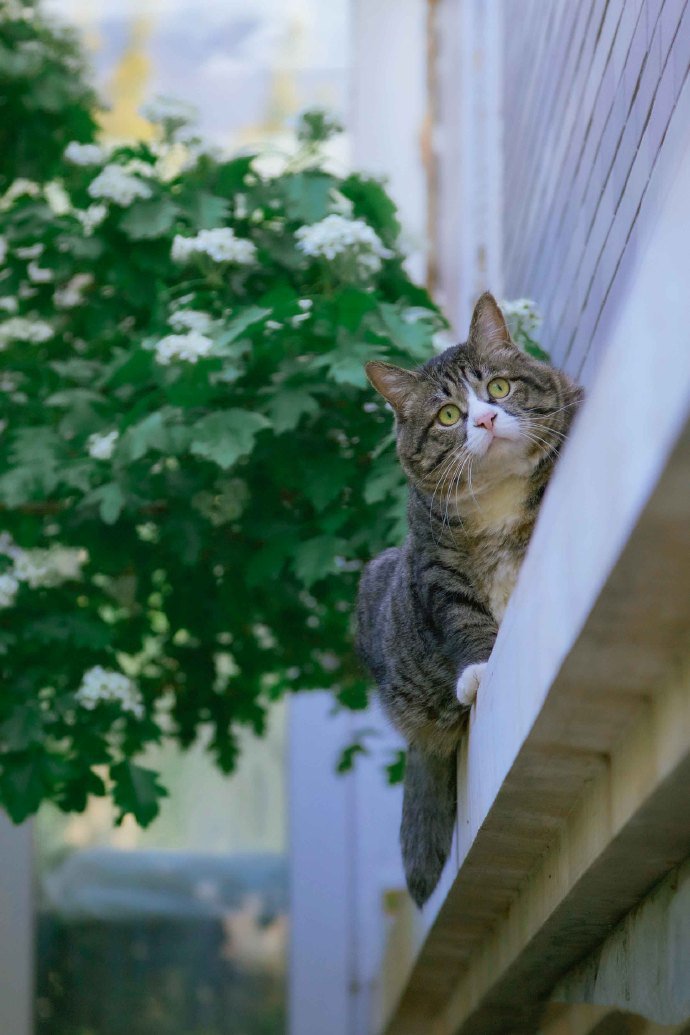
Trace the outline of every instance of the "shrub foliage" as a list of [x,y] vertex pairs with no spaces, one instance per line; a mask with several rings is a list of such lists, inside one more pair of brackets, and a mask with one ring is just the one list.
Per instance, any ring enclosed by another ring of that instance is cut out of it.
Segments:
[[[367,689],[351,652],[351,614],[358,572],[364,560],[402,535],[404,486],[393,455],[389,416],[366,385],[361,364],[376,356],[411,366],[430,356],[432,334],[444,324],[429,297],[404,272],[395,208],[380,183],[356,173],[339,177],[320,159],[322,140],[335,130],[331,120],[313,112],[301,121],[296,151],[270,176],[254,154],[225,158],[208,153],[169,104],[159,111],[159,143],[104,150],[93,144],[93,100],[88,88],[77,83],[69,94],[69,133],[87,146],[70,145],[57,164],[49,146],[44,167],[37,147],[29,183],[23,156],[0,201],[0,344],[3,368],[0,378],[0,618],[0,802],[18,822],[48,799],[66,811],[84,809],[89,795],[112,795],[120,811],[145,824],[155,816],[164,788],[139,758],[146,746],[167,736],[188,747],[203,733],[217,766],[229,773],[237,762],[237,730],[244,725],[261,734],[270,702],[289,690],[329,687],[345,706],[363,707]],[[0,61],[6,61],[17,32],[46,46],[46,24],[5,14],[0,25]],[[0,84],[10,121],[7,140],[21,137],[19,94],[6,74]],[[51,115],[33,98],[34,133],[64,147]]]

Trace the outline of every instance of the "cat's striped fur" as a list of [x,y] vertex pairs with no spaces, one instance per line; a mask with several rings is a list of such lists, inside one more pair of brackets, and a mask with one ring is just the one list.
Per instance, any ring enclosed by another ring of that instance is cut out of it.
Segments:
[[[455,754],[482,667],[488,658],[534,524],[546,484],[581,397],[581,390],[567,375],[521,352],[512,342],[494,297],[485,293],[475,307],[468,342],[444,352],[413,372],[376,362],[367,365],[367,376],[395,410],[398,454],[409,481],[409,534],[402,547],[388,549],[367,565],[361,580],[357,608],[357,649],[376,680],[384,710],[409,742],[400,837],[408,887],[420,907],[435,887],[449,852],[455,816]],[[511,386],[505,399],[490,398],[487,385],[499,377]],[[458,421],[451,427],[440,424],[438,415],[449,403],[458,408]]]

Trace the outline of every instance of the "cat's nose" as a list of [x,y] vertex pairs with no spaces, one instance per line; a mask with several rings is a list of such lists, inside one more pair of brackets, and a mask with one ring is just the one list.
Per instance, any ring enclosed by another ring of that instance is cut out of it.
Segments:
[[496,416],[496,411],[487,410],[474,415],[474,423],[475,427],[483,427],[489,431],[493,431],[493,426]]

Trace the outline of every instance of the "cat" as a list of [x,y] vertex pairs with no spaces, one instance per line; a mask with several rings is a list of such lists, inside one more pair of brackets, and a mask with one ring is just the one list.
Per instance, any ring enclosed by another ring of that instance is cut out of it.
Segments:
[[357,603],[356,650],[376,681],[384,711],[408,742],[400,839],[407,884],[412,898],[420,909],[435,888],[449,854],[456,816],[456,751],[530,537],[546,485],[583,393],[568,375],[520,351],[512,341],[501,310],[492,295],[485,292],[475,305],[467,343],[448,349],[412,371],[373,360],[364,367],[371,384],[387,400],[395,414],[398,457],[409,482],[408,535],[402,546],[388,549],[366,565],[361,577]]

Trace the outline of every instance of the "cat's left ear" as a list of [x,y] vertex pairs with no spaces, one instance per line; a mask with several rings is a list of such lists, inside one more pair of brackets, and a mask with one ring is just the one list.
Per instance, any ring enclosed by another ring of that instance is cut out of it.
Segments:
[[476,303],[472,317],[469,336],[469,341],[477,346],[491,349],[513,345],[509,330],[502,312],[493,295],[488,292],[484,292]]
[[370,361],[365,366],[366,374],[373,387],[387,400],[397,413],[401,414],[405,412],[419,383],[416,372],[378,361]]

